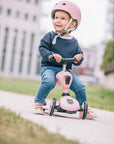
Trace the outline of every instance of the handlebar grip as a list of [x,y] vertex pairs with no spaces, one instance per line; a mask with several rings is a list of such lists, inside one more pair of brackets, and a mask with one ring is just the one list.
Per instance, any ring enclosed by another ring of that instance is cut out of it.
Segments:
[[64,63],[73,62],[77,61],[74,57],[72,58],[62,58],[62,60]]
[[49,62],[54,61],[56,59],[52,56],[54,55],[50,55],[48,58]]

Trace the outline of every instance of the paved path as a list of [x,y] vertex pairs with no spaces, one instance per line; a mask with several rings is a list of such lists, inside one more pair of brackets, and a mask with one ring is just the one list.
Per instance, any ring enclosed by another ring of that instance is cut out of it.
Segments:
[[[70,139],[77,140],[82,143],[85,144],[114,144],[114,112],[111,112],[97,109],[93,109],[97,114],[98,117],[94,120],[83,120],[78,118],[78,114],[79,113],[70,115],[71,114],[67,114],[55,115],[51,117],[48,114],[48,113],[44,115],[36,115],[31,113],[31,109],[33,101],[34,101],[34,97],[30,96],[22,95],[19,94],[2,91],[0,91],[0,107],[3,106],[10,109],[25,118],[41,125],[47,129],[49,130],[47,131],[55,132],[59,133]],[[47,100],[47,104],[51,102]]]

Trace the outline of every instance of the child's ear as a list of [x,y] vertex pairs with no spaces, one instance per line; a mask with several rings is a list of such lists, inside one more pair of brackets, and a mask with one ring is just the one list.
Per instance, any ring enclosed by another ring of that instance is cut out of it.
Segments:
[[76,25],[76,21],[72,21],[70,25],[71,28],[74,28]]

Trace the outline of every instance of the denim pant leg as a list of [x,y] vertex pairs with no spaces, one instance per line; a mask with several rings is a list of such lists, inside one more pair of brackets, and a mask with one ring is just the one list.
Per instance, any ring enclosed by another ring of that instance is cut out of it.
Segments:
[[73,78],[72,83],[70,87],[70,88],[75,94],[75,96],[80,105],[81,106],[84,101],[87,101],[86,94],[85,86],[83,84],[76,76],[76,75],[71,72]]
[[36,96],[34,102],[37,103],[41,103],[45,100],[49,93],[55,86],[55,72],[51,69],[50,69],[47,67],[43,67],[42,66],[41,71],[42,82],[39,88]]

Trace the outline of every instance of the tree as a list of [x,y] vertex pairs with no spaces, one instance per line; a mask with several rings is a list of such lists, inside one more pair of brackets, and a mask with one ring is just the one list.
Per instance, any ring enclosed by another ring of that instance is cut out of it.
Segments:
[[104,73],[107,74],[111,72],[114,72],[114,39],[113,41],[109,41],[106,45],[105,52],[104,51],[103,61],[101,65],[101,69],[104,70]]

